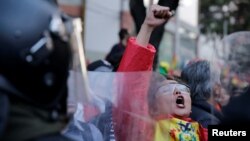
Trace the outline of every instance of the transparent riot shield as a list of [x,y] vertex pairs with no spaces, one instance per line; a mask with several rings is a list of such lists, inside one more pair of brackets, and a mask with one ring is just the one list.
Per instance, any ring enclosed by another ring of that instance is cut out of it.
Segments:
[[87,73],[89,85],[88,92],[90,94],[89,101],[81,100],[86,90],[83,90],[84,81],[81,80],[76,83],[72,81],[74,77],[81,78],[82,73],[76,72],[71,72],[71,76],[69,80],[69,97],[68,104],[72,117],[72,121],[64,132],[68,136],[80,140],[103,140],[136,141],[140,140],[147,141],[182,140],[195,139],[202,140],[205,136],[203,130],[198,123],[190,119],[189,115],[191,111],[191,105],[190,90],[184,83],[171,80],[166,80],[166,78],[157,73],[149,72],[129,72],[125,73],[99,72],[89,72]]
[[[250,107],[249,101],[250,97],[249,96],[250,68],[250,32],[237,32],[227,36],[222,40],[220,45],[217,47],[219,51],[215,56],[214,63],[216,69],[220,71],[219,79],[220,80],[213,94],[214,105],[218,106],[223,114],[223,119],[221,120],[221,124],[246,124],[250,122],[250,114],[249,116],[250,111],[249,107]],[[211,77],[214,78],[213,76],[211,73]]]
[[136,141],[140,140],[147,141],[184,140],[206,140],[206,130],[202,128],[198,122],[196,122],[189,118],[191,111],[191,101],[189,88],[181,82],[171,81],[167,81],[164,77],[157,73],[149,72],[129,72],[125,73],[113,72],[87,72],[86,67],[81,35],[81,25],[80,20],[73,20],[71,25],[73,30],[72,29],[71,41],[73,53],[73,62],[68,83],[68,112],[71,119],[69,124],[63,132],[65,135],[75,140],[102,141],[114,140],[121,141]]

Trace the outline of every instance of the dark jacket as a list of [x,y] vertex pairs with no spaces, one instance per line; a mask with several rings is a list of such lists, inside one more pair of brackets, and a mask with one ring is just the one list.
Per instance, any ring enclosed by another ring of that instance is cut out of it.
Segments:
[[95,61],[88,65],[87,68],[88,71],[94,71],[105,72],[109,72],[113,71],[113,67],[108,61],[104,60],[99,60]]
[[110,52],[108,53],[105,59],[113,66],[115,72],[116,71],[117,71],[118,68],[123,55],[125,51],[125,46],[121,43],[117,43],[119,44],[115,44],[112,48]]
[[207,128],[209,126],[207,125],[212,125],[219,124],[222,118],[222,114],[211,105],[204,100],[196,100],[192,102],[192,112],[190,116],[192,119],[200,123],[203,127]]
[[105,112],[95,117],[91,122],[92,123],[100,130],[103,136],[103,140],[105,141],[109,141],[113,140],[113,141],[115,140],[115,136],[114,131],[112,117],[112,103],[107,102],[106,105]]
[[248,87],[244,93],[237,97],[231,98],[230,101],[227,106],[225,106],[222,110],[224,117],[222,121],[222,124],[227,124],[244,125],[250,125],[250,87]]
[[70,141],[70,139],[64,136],[60,133],[66,125],[65,115],[63,113],[59,113],[58,118],[54,119],[51,115],[51,111],[47,109],[38,107],[19,99],[18,97],[21,93],[14,88],[3,76],[0,76],[0,97],[1,101],[0,116],[0,129],[3,135],[0,140],[13,141],[22,141],[26,140],[33,141],[50,141],[54,140],[63,141]]

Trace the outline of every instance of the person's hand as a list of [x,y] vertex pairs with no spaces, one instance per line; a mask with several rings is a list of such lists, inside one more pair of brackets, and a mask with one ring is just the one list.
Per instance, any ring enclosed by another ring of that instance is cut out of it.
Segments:
[[152,5],[149,9],[146,16],[144,23],[145,25],[149,25],[148,26],[153,28],[158,26],[168,21],[169,18],[173,15],[170,11],[170,8],[168,7],[166,7],[158,5]]
[[171,13],[169,8],[167,7],[156,5],[152,5],[148,11],[145,19],[137,36],[136,40],[137,44],[143,47],[146,47],[148,45],[150,37],[154,28],[168,21],[168,20],[173,14]]

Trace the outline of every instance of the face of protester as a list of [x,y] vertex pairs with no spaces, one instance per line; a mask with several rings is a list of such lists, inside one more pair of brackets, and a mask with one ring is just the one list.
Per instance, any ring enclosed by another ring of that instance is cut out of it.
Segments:
[[227,92],[225,88],[222,88],[221,91],[219,102],[222,106],[223,106],[227,105],[230,99],[230,96]]
[[191,101],[190,92],[189,88],[184,85],[175,83],[176,84],[168,84],[164,86],[161,87],[158,91],[156,95],[156,105],[155,110],[156,115],[172,115],[178,117],[187,117],[190,115],[191,111]]

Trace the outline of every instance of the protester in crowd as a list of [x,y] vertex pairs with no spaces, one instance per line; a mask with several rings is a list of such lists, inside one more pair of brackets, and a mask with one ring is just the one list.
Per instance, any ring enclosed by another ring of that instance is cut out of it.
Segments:
[[119,43],[115,44],[105,58],[105,59],[98,60],[93,62],[87,66],[87,69],[90,71],[108,71],[106,72],[113,71],[117,71],[117,69],[119,65],[124,52],[126,47],[128,38],[129,38],[129,34],[127,30],[122,28],[119,32]]
[[223,107],[227,105],[229,103],[231,95],[230,97],[230,95],[227,89],[222,86],[221,87],[219,93],[216,95],[214,97],[216,104],[216,106],[215,104],[217,110],[221,111]]
[[[121,80],[129,81],[126,83],[122,83],[128,85],[123,87],[122,94],[115,101],[117,105],[112,105],[113,110],[110,116],[104,116],[95,121],[95,123],[107,138],[104,140],[113,140],[126,141],[139,140],[150,141],[154,140],[154,125],[146,120],[142,120],[145,118],[147,119],[149,114],[148,99],[148,91],[147,86],[137,92],[137,88],[133,89],[133,86],[139,84],[146,84],[150,83],[142,80],[149,80],[143,76],[140,79],[140,75],[139,77],[133,78],[127,77]],[[154,28],[162,24],[167,21],[172,15],[168,7],[163,7],[158,5],[154,5],[150,7],[144,22],[137,37],[135,38],[130,38],[119,67],[118,72],[152,71],[152,66],[154,58],[155,50],[153,46],[149,44],[149,39],[152,32]],[[199,126],[200,132],[198,136],[202,136],[206,141],[206,130],[200,131],[204,129]],[[187,117],[189,113],[190,115],[190,110],[186,110],[188,111]],[[140,116],[141,118],[136,117]]]
[[87,66],[87,70],[90,71],[106,72],[111,72],[115,69],[114,68],[107,60],[103,59],[99,60],[98,60],[91,63]]
[[149,104],[149,111],[151,116],[155,121],[154,141],[174,140],[178,141],[187,140],[194,140],[207,141],[207,129],[203,128],[198,122],[194,121],[189,117],[191,112],[191,102],[190,91],[187,85],[182,82],[178,82],[173,80],[167,80],[159,81],[159,79],[155,79],[157,80],[152,81],[150,86],[148,98]]
[[190,86],[192,103],[192,112],[190,116],[193,120],[197,121],[202,124],[202,126],[206,128],[211,124],[219,124],[221,120],[222,116],[221,112],[217,110],[214,106],[215,99],[214,98],[215,93],[212,92],[217,92],[219,91],[216,86],[220,84],[219,80],[213,79],[216,75],[217,76],[215,72],[211,67],[209,62],[205,60],[200,60],[194,59],[196,60],[193,60],[183,68],[181,75],[181,79],[187,83]]
[[[130,71],[152,71],[152,66],[155,50],[153,46],[148,43],[151,34],[155,27],[160,25],[165,22],[171,17],[172,13],[170,12],[168,7],[162,7],[157,5],[153,5],[149,10],[142,26],[138,35],[136,39],[134,38],[130,38],[128,44],[127,48],[125,52],[118,70],[123,72]],[[137,139],[146,140],[151,140],[154,138],[151,131],[152,127],[145,121],[141,119],[137,119],[128,113],[132,113],[136,115],[146,116],[149,112],[149,107],[145,104],[145,100],[147,100],[147,91],[139,91],[141,92],[130,90],[125,90],[123,98],[118,99],[118,104],[117,108],[119,108],[126,112],[120,115],[115,112],[113,113],[114,117],[114,121],[120,118],[125,119],[120,122],[116,123],[115,130],[118,140],[139,140]],[[133,82],[129,81],[130,85],[139,83],[143,83],[142,79],[138,79]],[[206,141],[206,134],[201,135]],[[135,108],[133,102],[136,102],[136,106]],[[135,124],[137,126],[131,126]],[[128,136],[134,136],[130,138]],[[128,130],[121,130],[126,129]],[[142,135],[140,134],[145,133]]]
[[[113,120],[115,123],[114,130],[116,134],[116,139],[122,141],[137,140],[141,140],[148,141],[152,140],[152,127],[148,122],[135,117],[129,113],[137,114],[143,117],[148,115],[147,94],[147,89],[145,86],[145,90],[141,90],[139,94],[137,90],[130,89],[129,85],[133,87],[133,86],[137,84],[141,84],[146,82],[147,78],[141,78],[137,79],[133,78],[126,78],[128,82],[127,86],[128,88],[125,87],[123,93],[119,97],[117,103],[117,107],[114,107],[113,114]],[[164,7],[157,5],[153,5],[148,11],[146,17],[136,38],[130,38],[118,69],[118,72],[124,72],[147,71],[152,71],[152,66],[156,50],[153,46],[149,44],[149,40],[152,33],[155,28],[160,25],[167,21],[172,15],[168,7]],[[134,104],[135,102],[137,106],[135,108]]]
[[[98,117],[97,116],[98,120],[94,120],[95,125],[100,129],[104,136],[104,140],[106,141],[110,140],[129,141],[140,139],[141,140],[148,141],[153,138],[148,138],[149,134],[147,134],[149,130],[147,127],[148,123],[135,118],[123,112],[124,110],[129,112],[132,110],[131,112],[136,114],[141,113],[143,117],[143,115],[148,115],[147,100],[147,90],[145,87],[145,91],[140,94],[136,94],[132,90],[126,89],[126,86],[124,86],[124,90],[116,102],[118,105],[113,104],[111,108],[112,111],[108,110],[109,115],[105,114]],[[149,38],[154,28],[164,23],[170,18],[172,14],[167,7],[162,7],[157,5],[153,5],[148,12],[145,20],[137,37],[137,38],[132,37],[128,39],[127,45],[121,61],[119,65],[118,72],[148,71],[151,71],[154,58],[155,50],[153,46],[148,44],[149,42]],[[135,81],[132,81],[129,85],[131,86],[136,83],[146,82],[139,79]],[[144,109],[133,109],[133,103],[137,102],[139,107]],[[135,80],[134,78],[131,79]]]
[[127,45],[128,37],[129,39],[129,34],[127,30],[127,29],[122,28],[121,30],[120,28],[119,35],[119,43],[115,44],[112,48],[111,50],[106,57],[106,60],[111,63],[114,68],[114,71],[117,71],[118,68],[122,57],[124,52]]
[[222,88],[221,90],[221,94],[219,99],[218,102],[220,104],[221,108],[227,105],[230,101],[230,95],[225,88]]

